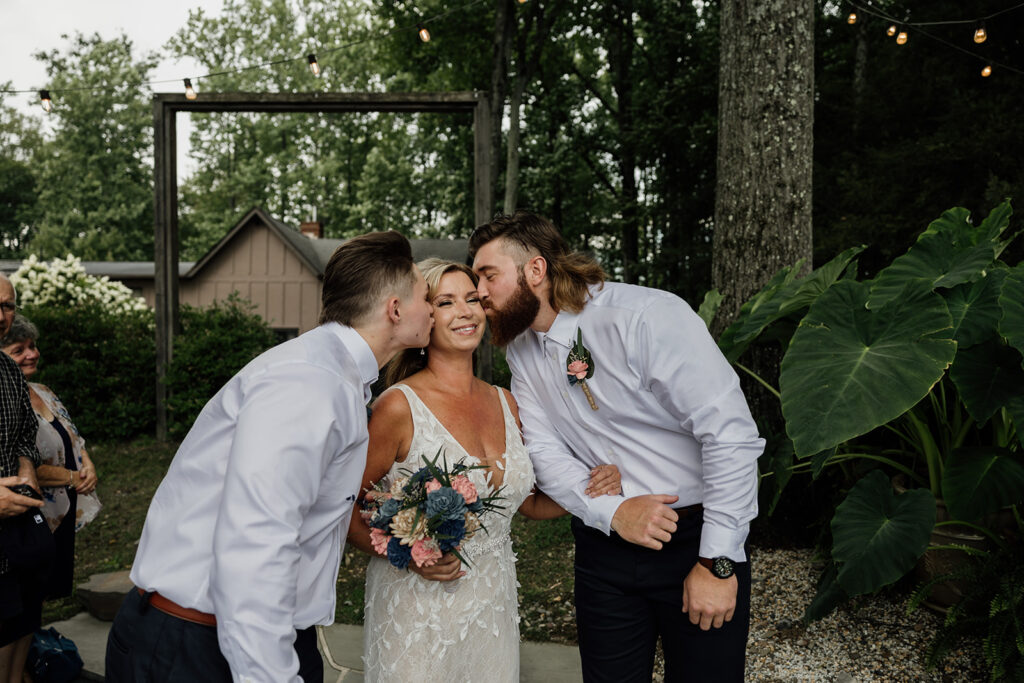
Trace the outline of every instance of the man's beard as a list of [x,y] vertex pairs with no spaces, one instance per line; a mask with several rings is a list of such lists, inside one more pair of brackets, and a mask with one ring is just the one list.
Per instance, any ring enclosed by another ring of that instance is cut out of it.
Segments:
[[540,301],[527,285],[524,274],[520,273],[516,290],[505,305],[500,309],[492,305],[488,306],[489,312],[488,318],[490,325],[493,344],[499,347],[505,347],[532,324],[540,309]]

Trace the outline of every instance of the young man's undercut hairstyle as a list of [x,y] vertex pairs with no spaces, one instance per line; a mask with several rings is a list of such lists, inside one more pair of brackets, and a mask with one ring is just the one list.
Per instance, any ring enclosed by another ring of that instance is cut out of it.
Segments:
[[581,311],[589,295],[589,286],[603,284],[606,276],[600,265],[586,253],[571,251],[557,228],[548,219],[525,210],[517,210],[513,215],[498,215],[489,223],[479,226],[470,237],[469,248],[470,258],[474,258],[480,248],[493,240],[500,239],[507,253],[512,257],[518,268],[522,268],[531,257],[539,254],[547,262],[547,273],[552,285],[549,302],[556,310]]
[[364,324],[376,308],[387,296],[410,297],[415,281],[413,271],[414,265],[410,243],[399,232],[389,231],[365,234],[346,241],[332,255],[325,269],[323,282],[322,307],[319,323],[336,322],[348,326]]

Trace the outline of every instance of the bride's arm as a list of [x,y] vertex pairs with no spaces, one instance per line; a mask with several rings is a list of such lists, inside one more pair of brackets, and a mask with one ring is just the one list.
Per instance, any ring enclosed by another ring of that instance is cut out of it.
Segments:
[[413,431],[412,419],[408,403],[402,391],[394,390],[383,393],[373,405],[372,415],[368,425],[369,437],[366,468],[363,476],[357,508],[352,515],[347,538],[348,543],[371,555],[378,556],[370,541],[370,529],[360,513],[365,494],[378,481],[385,476],[399,457],[404,458],[408,451]]
[[[347,536],[348,542],[371,556],[381,556],[373,547],[370,538],[370,528],[360,513],[361,507],[365,494],[373,485],[387,474],[397,459],[407,457],[413,434],[413,425],[410,408],[402,391],[395,390],[383,393],[374,404],[371,418],[368,425],[369,435],[367,462],[357,504],[359,508],[353,513]],[[447,553],[431,567],[417,567],[414,561],[409,563],[408,569],[429,580],[447,581],[462,577],[461,562],[453,554]]]

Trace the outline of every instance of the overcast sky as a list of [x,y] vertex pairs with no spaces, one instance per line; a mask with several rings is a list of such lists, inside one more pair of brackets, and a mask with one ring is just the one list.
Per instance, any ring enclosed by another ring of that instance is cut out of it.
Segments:
[[[133,42],[133,53],[137,55],[158,50],[186,21],[190,10],[201,7],[209,14],[216,15],[222,6],[222,0],[0,0],[0,83],[10,82],[15,90],[37,90],[45,83],[46,73],[43,64],[32,57],[35,52],[66,48],[67,44],[60,36],[78,31],[87,34],[98,33],[105,39],[110,39],[124,31]],[[170,58],[160,63],[151,76],[151,80],[179,79],[196,71],[196,64],[191,60],[178,62]],[[179,173],[186,172],[183,143],[188,141],[187,115],[179,115]],[[38,97],[32,94],[14,96],[5,100],[22,108],[38,107]],[[155,87],[161,91],[175,91],[173,83]]]

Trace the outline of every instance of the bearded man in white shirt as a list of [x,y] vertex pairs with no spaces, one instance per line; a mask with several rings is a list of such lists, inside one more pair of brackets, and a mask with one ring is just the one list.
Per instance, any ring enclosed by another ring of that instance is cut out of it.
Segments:
[[425,281],[414,264],[409,242],[396,232],[358,236],[338,248],[325,268],[320,326],[259,355],[209,400],[181,445],[150,506],[131,576],[138,589],[130,592],[112,625],[107,645],[106,676],[108,681],[323,681],[314,625],[332,623],[335,610],[335,586],[346,533],[364,470],[368,437],[366,404],[380,368],[401,349],[426,346],[433,320]]
[[[575,598],[580,649],[585,681],[651,681],[656,641],[661,638],[668,681],[742,681],[749,619],[750,571],[745,544],[750,521],[757,515],[757,459],[764,448],[735,374],[699,318],[682,299],[663,291],[606,281],[600,266],[585,254],[571,252],[556,227],[543,217],[519,210],[476,229],[469,245],[495,344],[506,347],[512,385],[540,488],[571,513],[576,546]],[[586,489],[590,469],[604,462],[617,465],[622,475],[623,496],[588,497]]]

